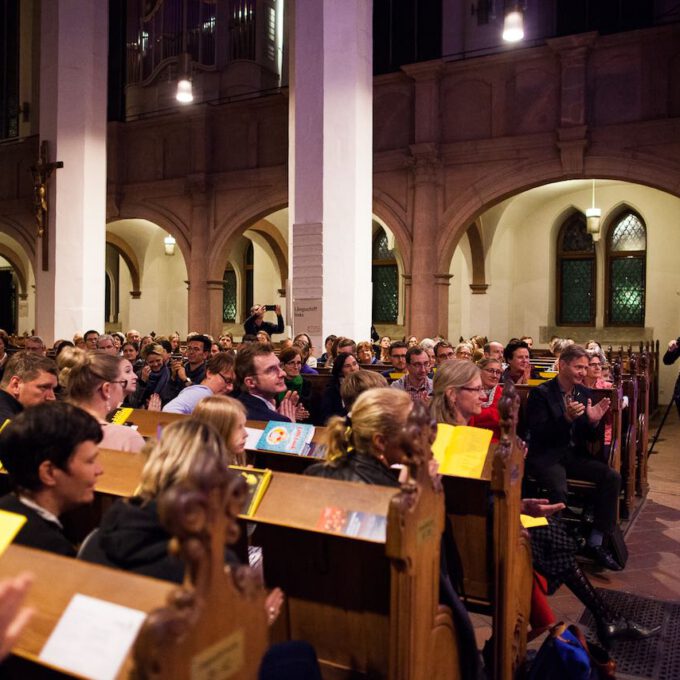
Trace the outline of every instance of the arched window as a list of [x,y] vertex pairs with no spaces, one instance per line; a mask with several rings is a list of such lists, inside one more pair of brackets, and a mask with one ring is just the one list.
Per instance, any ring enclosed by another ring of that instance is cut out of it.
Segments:
[[646,270],[646,227],[641,217],[630,210],[625,210],[612,222],[607,238],[607,309],[606,320],[608,325],[644,326],[645,314]]
[[393,324],[397,323],[398,313],[398,269],[394,252],[389,247],[387,236],[383,228],[379,228],[374,236],[372,250],[372,279],[373,285],[372,308],[372,319],[374,323],[388,323]]
[[222,318],[223,322],[230,322],[232,323],[236,321],[237,303],[237,285],[236,274],[232,266],[228,265],[223,274],[223,314]]
[[594,325],[596,304],[595,293],[596,269],[594,244],[591,235],[587,233],[585,216],[579,212],[570,216],[563,224],[558,234],[557,255],[557,325]]

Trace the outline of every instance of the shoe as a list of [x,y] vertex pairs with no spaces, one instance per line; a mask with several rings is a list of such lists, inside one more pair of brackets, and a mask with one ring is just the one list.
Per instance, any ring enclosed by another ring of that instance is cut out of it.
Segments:
[[604,568],[613,571],[622,571],[622,566],[617,562],[609,551],[601,545],[597,546],[587,546],[586,555],[595,561],[599,565]]
[[659,633],[661,626],[656,626],[648,629],[633,621],[620,617],[612,621],[604,622],[598,626],[598,636],[602,640],[621,639],[636,640],[649,638]]

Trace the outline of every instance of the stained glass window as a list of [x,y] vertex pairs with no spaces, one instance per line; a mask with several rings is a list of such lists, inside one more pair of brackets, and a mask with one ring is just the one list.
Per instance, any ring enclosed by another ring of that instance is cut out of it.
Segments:
[[381,227],[374,236],[372,251],[373,262],[372,271],[373,292],[372,307],[373,323],[397,323],[399,302],[398,295],[399,286],[398,275],[398,269],[394,252],[390,250],[387,235]]
[[607,246],[607,288],[608,292],[607,321],[610,325],[644,326],[645,312],[646,277],[646,228],[640,216],[627,209],[614,221],[609,231]]
[[563,223],[558,236],[557,261],[558,283],[557,306],[557,325],[595,325],[595,250],[592,236],[586,232],[586,219],[580,212],[572,215]]
[[234,269],[226,269],[223,275],[223,322],[235,322],[236,318],[237,304],[237,288],[236,275]]

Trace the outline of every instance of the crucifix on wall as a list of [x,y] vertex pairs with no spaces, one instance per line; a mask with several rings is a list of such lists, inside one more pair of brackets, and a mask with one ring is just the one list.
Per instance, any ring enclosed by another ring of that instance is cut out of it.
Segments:
[[64,166],[63,162],[48,162],[48,143],[45,139],[41,144],[37,165],[30,167],[33,179],[33,202],[34,214],[38,228],[37,236],[42,239],[42,271],[48,271],[48,248],[49,244],[48,237],[48,190],[47,183],[53,171]]

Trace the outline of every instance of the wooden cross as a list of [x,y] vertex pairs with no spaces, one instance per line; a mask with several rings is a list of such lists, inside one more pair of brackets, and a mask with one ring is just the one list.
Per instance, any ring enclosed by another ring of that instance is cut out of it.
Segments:
[[48,162],[48,143],[45,139],[41,144],[37,165],[30,167],[33,179],[33,202],[34,214],[38,228],[37,236],[42,239],[42,271],[48,271],[48,250],[49,246],[48,233],[48,192],[47,182],[54,170],[65,167],[63,162]]

